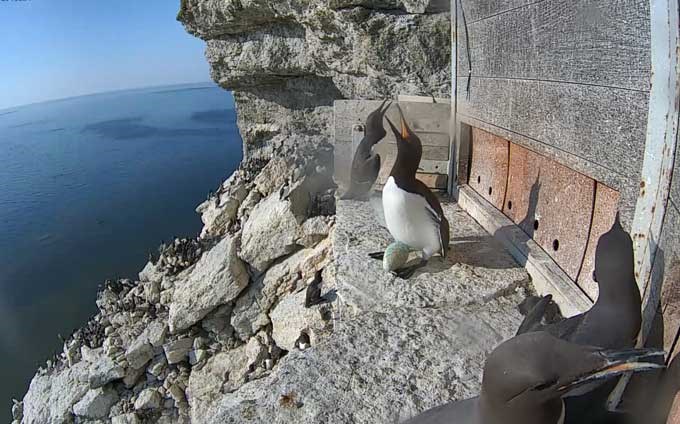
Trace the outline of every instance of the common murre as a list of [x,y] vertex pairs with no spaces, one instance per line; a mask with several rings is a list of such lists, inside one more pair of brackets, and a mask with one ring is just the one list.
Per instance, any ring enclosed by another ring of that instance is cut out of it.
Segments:
[[372,152],[373,146],[382,140],[387,134],[384,128],[383,121],[386,112],[392,104],[386,99],[380,106],[367,117],[365,128],[365,134],[355,152],[351,169],[350,182],[350,186],[346,193],[342,196],[342,199],[362,199],[369,193],[373,185],[378,177],[381,166],[381,159],[379,154]]
[[[562,398],[567,394],[590,382],[613,378],[625,372],[648,371],[662,367],[650,361],[663,355],[663,351],[648,349],[634,349],[608,350],[566,342],[545,332],[533,332],[514,337],[500,345],[490,354],[485,362],[481,392],[478,397],[449,403],[430,410],[409,420],[404,424],[561,424],[565,422],[566,410]],[[608,423],[612,420],[607,417],[597,423]]]
[[[407,280],[419,268],[424,266],[431,257],[437,253],[446,258],[449,242],[449,223],[435,194],[423,183],[415,178],[422,156],[422,142],[411,130],[406,122],[401,108],[397,105],[400,114],[401,131],[386,117],[397,141],[397,156],[389,177],[382,191],[382,200],[386,225],[394,239],[423,254],[420,263],[393,271],[398,276]],[[371,254],[375,259],[382,258],[382,252]]]
[[[534,331],[546,331],[561,339],[582,345],[595,345],[608,349],[621,349],[634,347],[641,324],[641,298],[635,276],[633,243],[631,237],[623,228],[617,213],[614,223],[609,231],[601,236],[596,246],[594,280],[598,283],[599,293],[596,303],[586,312],[553,324],[544,325],[540,322],[551,299],[547,296],[537,303],[521,325],[518,334]],[[605,408],[605,403],[616,382],[598,383],[585,386],[565,397],[567,416],[565,423],[585,423],[598,421],[587,421],[580,412],[589,411],[590,418],[597,409],[603,415],[608,414]]]

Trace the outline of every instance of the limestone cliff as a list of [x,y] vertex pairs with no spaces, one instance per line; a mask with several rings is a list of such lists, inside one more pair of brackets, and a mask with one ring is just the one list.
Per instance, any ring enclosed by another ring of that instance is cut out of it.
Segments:
[[391,98],[398,94],[450,97],[450,26],[447,0],[183,0],[178,17],[188,31],[207,42],[206,56],[211,66],[213,79],[224,88],[233,90],[237,104],[239,125],[247,153],[264,145],[275,134],[288,133],[330,136],[333,101],[341,98],[364,99]]

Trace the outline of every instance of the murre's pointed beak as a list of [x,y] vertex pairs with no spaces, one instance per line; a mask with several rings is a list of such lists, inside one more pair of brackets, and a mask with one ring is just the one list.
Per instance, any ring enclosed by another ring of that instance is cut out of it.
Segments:
[[401,134],[399,130],[386,115],[385,118],[387,121],[397,140],[398,142],[401,137]]
[[628,372],[635,372],[648,371],[661,368],[664,366],[657,363],[651,362],[654,358],[663,358],[665,351],[653,349],[628,349],[626,350],[614,350],[593,352],[600,357],[597,361],[598,365],[592,369],[564,383],[558,387],[558,391],[565,393],[585,384],[595,381],[612,378]]
[[397,103],[397,107],[399,111],[400,116],[401,128],[401,136],[404,140],[408,140],[410,135],[410,129],[407,124],[402,110],[400,106]]
[[380,109],[380,115],[384,117],[387,110],[391,107],[392,103],[392,101],[388,99],[386,99],[381,105],[379,111]]

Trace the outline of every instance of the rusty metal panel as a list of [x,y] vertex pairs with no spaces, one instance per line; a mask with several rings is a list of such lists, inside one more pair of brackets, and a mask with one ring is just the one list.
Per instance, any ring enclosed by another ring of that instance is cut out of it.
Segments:
[[600,237],[605,233],[610,230],[614,222],[618,208],[620,195],[617,191],[606,186],[598,182],[596,186],[595,201],[589,238],[582,266],[578,276],[577,283],[592,300],[596,300],[598,295],[598,288],[597,284],[593,279],[593,274],[595,263],[595,251]]
[[510,145],[508,186],[503,212],[537,242],[574,281],[577,279],[583,260],[587,244],[592,214],[595,191],[595,181],[539,154],[511,143]]
[[509,142],[492,134],[477,128],[472,128],[472,149],[471,164],[469,178],[469,186],[498,209],[502,210],[506,194],[508,173],[509,149]]

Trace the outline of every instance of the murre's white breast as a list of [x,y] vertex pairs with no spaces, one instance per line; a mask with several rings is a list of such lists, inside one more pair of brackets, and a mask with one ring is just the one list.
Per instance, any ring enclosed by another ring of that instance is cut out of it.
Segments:
[[426,259],[441,250],[439,227],[428,209],[431,209],[424,197],[420,195],[408,192],[398,187],[393,177],[389,178],[383,189],[382,198],[386,225],[395,240],[406,244],[414,249],[423,251]]

